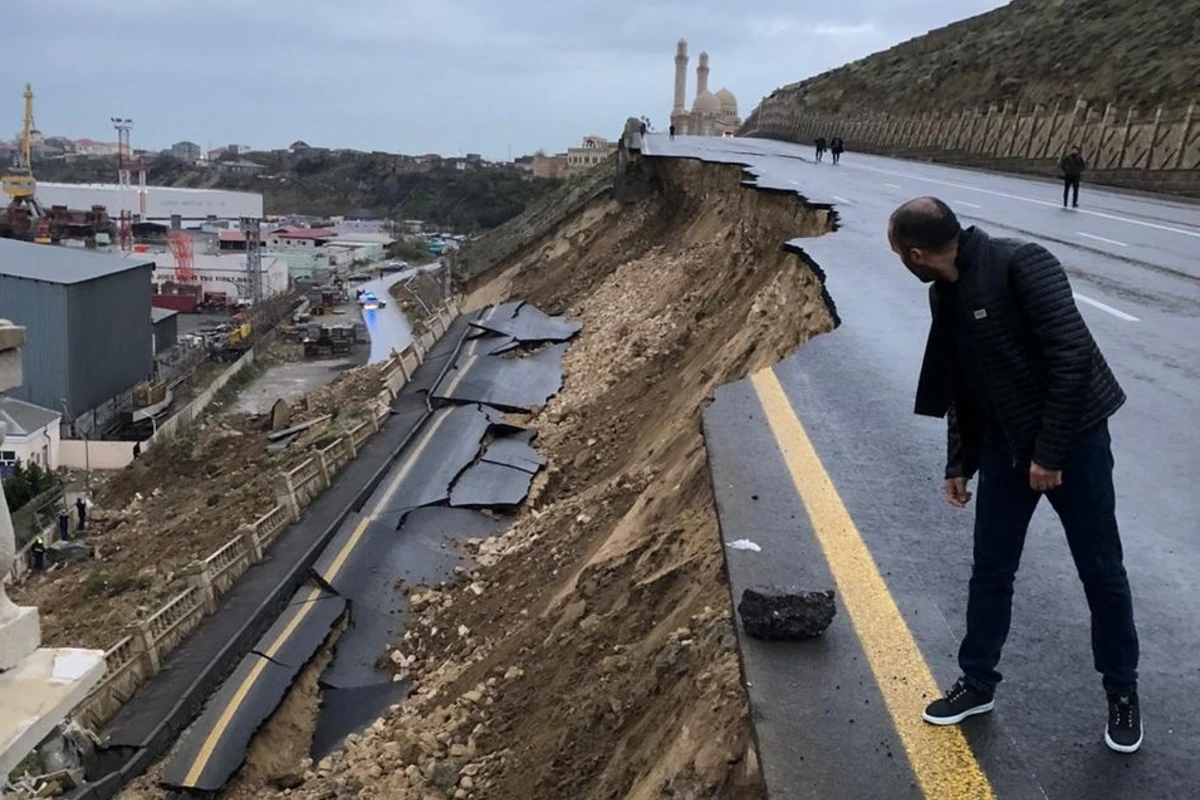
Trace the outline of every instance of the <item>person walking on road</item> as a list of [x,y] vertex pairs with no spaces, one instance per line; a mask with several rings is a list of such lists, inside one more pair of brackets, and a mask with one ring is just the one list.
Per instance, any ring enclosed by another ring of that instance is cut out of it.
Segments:
[[1081,155],[1079,146],[1073,146],[1070,152],[1060,160],[1060,168],[1062,172],[1064,184],[1063,191],[1063,208],[1068,207],[1068,195],[1071,194],[1071,207],[1078,208],[1078,201],[1081,178],[1087,164]]
[[993,709],[994,692],[1002,677],[997,668],[1010,626],[1013,586],[1030,519],[1044,494],[1061,521],[1091,611],[1093,661],[1108,697],[1107,747],[1121,753],[1137,752],[1143,739],[1137,686],[1139,646],[1115,509],[1112,448],[1107,422],[1126,399],[1078,310],[1065,271],[1055,256],[1038,244],[991,237],[977,227],[962,229],[953,211],[939,199],[927,197],[906,202],[891,215],[888,233],[890,246],[910,272],[929,285],[932,319],[916,396],[916,414],[948,419],[948,449],[944,492],[950,505],[963,509],[972,498],[968,481],[979,475],[966,632],[958,654],[962,675],[944,697],[929,704],[922,717],[929,723],[948,726]]
[[673,123],[669,127],[669,140],[674,140],[676,132],[676,127]]
[[844,143],[840,136],[834,136],[830,142],[830,151],[832,155],[832,163],[836,165],[840,162],[841,155],[844,151]]
[[827,140],[822,136],[815,139],[815,151],[816,161],[821,162],[823,159],[823,155],[827,148]]

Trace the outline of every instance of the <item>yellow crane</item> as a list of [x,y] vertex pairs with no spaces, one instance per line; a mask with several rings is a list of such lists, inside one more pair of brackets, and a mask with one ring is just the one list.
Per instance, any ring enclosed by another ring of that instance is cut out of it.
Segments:
[[33,200],[36,186],[32,170],[32,138],[34,130],[33,107],[33,95],[31,84],[27,83],[24,92],[24,117],[18,162],[2,179],[3,191],[15,202]]

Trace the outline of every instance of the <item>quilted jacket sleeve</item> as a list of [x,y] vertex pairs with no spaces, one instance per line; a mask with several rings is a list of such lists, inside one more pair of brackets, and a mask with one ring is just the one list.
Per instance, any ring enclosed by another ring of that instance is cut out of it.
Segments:
[[1013,292],[1022,314],[1042,347],[1047,373],[1047,387],[1040,429],[1034,444],[1033,461],[1048,469],[1063,469],[1077,433],[1077,421],[1084,406],[1092,368],[1092,338],[1077,308],[1066,274],[1057,258],[1043,247],[1033,243],[1024,245],[1014,253],[1010,276]]
[[963,449],[958,428],[956,410],[952,402],[947,413],[947,459],[944,478],[948,480],[952,478],[970,478],[966,467]]

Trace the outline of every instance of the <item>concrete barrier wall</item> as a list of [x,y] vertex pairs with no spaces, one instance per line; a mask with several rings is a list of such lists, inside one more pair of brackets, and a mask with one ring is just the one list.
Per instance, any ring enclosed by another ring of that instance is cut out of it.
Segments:
[[211,385],[167,421],[157,427],[150,442],[161,442],[176,436],[187,425],[198,417],[232,378],[254,362],[254,349],[249,350],[215,379]]
[[[417,342],[392,357],[382,370],[385,386],[373,415],[293,469],[276,475],[273,481],[278,504],[251,524],[242,526],[232,538],[206,558],[191,565],[187,571],[190,586],[152,616],[129,624],[126,635],[106,651],[106,675],[92,693],[75,709],[74,716],[82,724],[94,730],[101,728],[141,684],[156,674],[171,651],[217,607],[217,602],[251,566],[264,558],[272,542],[293,522],[298,521],[304,508],[327,487],[338,470],[351,461],[391,413],[391,400],[410,378],[400,365],[407,358],[423,364],[428,349]],[[445,329],[458,315],[458,302],[454,301],[439,313]]]
[[135,442],[117,441],[94,441],[67,439],[61,439],[59,445],[59,462],[61,466],[79,469],[110,470],[120,469],[132,463]]
[[800,96],[781,91],[767,98],[745,123],[743,134],[810,144],[816,137],[842,136],[849,150],[1058,177],[1058,159],[1074,145],[1078,145],[1089,166],[1086,180],[1118,186],[1200,196],[1200,116],[1194,102],[1185,108],[1160,108],[1150,112],[1083,101],[1060,102],[1051,107],[1039,104],[1006,102],[1003,106],[901,115],[877,111],[831,112],[806,109]]

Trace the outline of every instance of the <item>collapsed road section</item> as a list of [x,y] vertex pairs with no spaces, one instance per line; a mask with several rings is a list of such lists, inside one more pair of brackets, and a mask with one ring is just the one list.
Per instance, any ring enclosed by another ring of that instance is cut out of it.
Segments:
[[489,308],[473,319],[464,343],[430,390],[433,411],[358,512],[348,514],[314,563],[309,580],[214,696],[166,763],[160,783],[176,790],[215,792],[223,789],[245,760],[252,736],[274,712],[299,674],[346,614],[345,622],[319,680],[321,703],[313,734],[312,756],[319,759],[407,695],[408,683],[393,668],[405,666],[404,654],[392,655],[381,667],[380,659],[395,642],[420,634],[405,629],[410,603],[398,587],[439,584],[464,566],[457,544],[502,533],[507,524],[494,513],[517,507],[529,493],[535,475],[547,462],[532,448],[535,432],[506,421],[506,412],[534,412],[562,387],[561,355],[581,325],[546,314],[528,303],[507,303]]

